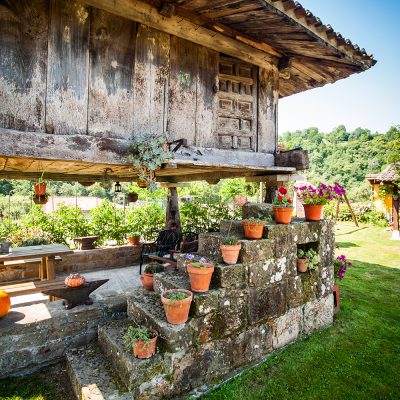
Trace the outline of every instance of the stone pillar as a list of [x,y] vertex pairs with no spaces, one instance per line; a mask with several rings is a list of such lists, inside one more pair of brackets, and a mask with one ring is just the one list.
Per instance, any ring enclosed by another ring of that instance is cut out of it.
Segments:
[[168,188],[168,193],[166,213],[166,229],[170,228],[170,223],[173,222],[177,223],[178,231],[181,232],[180,214],[179,209],[179,205],[178,201],[179,201],[177,189],[177,187],[173,186],[169,187]]

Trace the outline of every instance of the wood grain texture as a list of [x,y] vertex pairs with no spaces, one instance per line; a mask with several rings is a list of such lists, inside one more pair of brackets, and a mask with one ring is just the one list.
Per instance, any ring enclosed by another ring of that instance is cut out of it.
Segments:
[[168,85],[170,65],[169,63],[170,41],[170,35],[144,25],[139,25],[137,35],[136,44],[135,67],[134,90],[134,129],[135,135],[142,132],[159,133],[166,131],[168,106]]
[[279,74],[276,68],[259,68],[258,107],[258,126],[257,130],[258,146],[258,152],[271,153],[275,152],[277,144],[277,112],[279,93]]
[[1,1],[0,6],[0,127],[23,130],[40,131],[44,129],[46,80],[47,49],[48,11],[48,0],[19,0],[17,1]]
[[48,65],[46,113],[46,133],[67,134],[87,133],[88,96],[89,30],[89,9],[77,1],[60,0],[62,1],[50,0],[50,25],[48,51]]
[[92,9],[90,29],[90,74],[89,87],[88,134],[96,136],[124,138],[131,139],[133,131],[133,99],[132,86],[136,32],[136,23],[98,9]]
[[185,138],[190,146],[195,144],[196,130],[196,106],[198,70],[198,45],[172,35],[171,40],[170,58],[171,62],[169,96],[168,126],[168,130],[173,140]]

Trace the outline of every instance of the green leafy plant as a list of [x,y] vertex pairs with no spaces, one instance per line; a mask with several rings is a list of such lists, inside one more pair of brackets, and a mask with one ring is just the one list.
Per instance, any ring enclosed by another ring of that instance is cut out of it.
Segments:
[[251,217],[247,219],[244,220],[250,225],[262,225],[266,224],[266,223],[271,221],[271,216],[267,216],[269,217],[265,217],[262,219]]
[[314,270],[318,268],[320,260],[320,258],[318,254],[315,250],[311,249],[306,250],[302,249],[298,249],[297,253],[297,257],[300,259],[308,259],[308,269],[310,270]]
[[176,301],[181,301],[189,297],[189,294],[180,291],[176,291],[172,293],[163,294],[165,295],[163,296],[169,300],[169,304],[173,304]]
[[222,244],[225,245],[236,245],[240,242],[238,242],[238,238],[235,236],[227,236],[222,240]]
[[139,237],[141,236],[140,232],[136,231],[132,231],[127,233],[127,237]]
[[163,264],[156,262],[152,262],[148,264],[147,264],[144,270],[144,273],[149,274],[159,273],[164,271],[164,267]]
[[130,154],[129,158],[137,172],[139,179],[146,181],[149,186],[150,190],[156,189],[155,182],[155,171],[159,169],[162,165],[166,161],[174,158],[174,154],[169,150],[167,145],[169,137],[167,132],[158,135],[147,133],[141,133],[135,137],[130,149],[131,154]]
[[124,340],[127,347],[131,347],[132,345],[132,341],[139,342],[144,342],[144,345],[146,348],[149,347],[151,339],[157,336],[157,334],[155,331],[151,330],[144,326],[134,326],[130,325],[127,330],[126,334],[123,336],[123,340]]

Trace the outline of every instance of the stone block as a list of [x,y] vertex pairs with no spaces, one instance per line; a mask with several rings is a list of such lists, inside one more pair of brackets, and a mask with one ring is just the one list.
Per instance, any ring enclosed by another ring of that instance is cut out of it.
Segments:
[[219,298],[220,303],[219,308],[222,318],[224,329],[225,335],[233,332],[247,325],[248,296],[248,291],[239,289],[235,290],[230,289],[226,289],[221,292]]
[[331,325],[333,322],[333,315],[334,305],[333,294],[328,295],[328,296],[308,302],[309,303],[304,304],[303,309],[304,321],[303,328],[303,332],[307,334],[325,327]]
[[271,284],[286,280],[291,273],[290,264],[289,260],[285,257],[281,257],[279,258],[272,258],[257,262],[252,264],[248,267],[249,281],[249,286],[260,287],[265,287]]
[[287,282],[281,282],[279,283],[270,285],[264,288],[249,288],[249,324],[255,324],[261,321],[282,316],[286,311]]
[[313,270],[315,271],[308,271],[304,273],[300,273],[299,275],[301,279],[302,283],[302,290],[303,296],[302,303],[306,303],[310,301],[315,299],[318,295],[318,270]]
[[247,282],[247,269],[243,264],[227,265],[220,264],[216,264],[212,278],[211,286],[217,288],[226,288],[230,287],[235,288],[241,288],[245,286]]
[[262,203],[253,203],[247,202],[249,203],[244,204],[242,208],[242,213],[243,219],[247,219],[252,217],[255,218],[259,219],[272,220],[273,216],[273,208],[272,204]]
[[301,305],[302,304],[303,294],[303,288],[302,281],[300,276],[297,276],[293,277],[289,277],[287,281],[288,282],[287,299],[287,304],[288,308],[293,308]]
[[272,330],[270,325],[268,323],[246,329],[233,338],[228,344],[227,354],[229,365],[233,368],[237,368],[242,365],[256,362],[264,358],[266,354],[270,353],[272,350]]
[[244,238],[244,233],[243,224],[242,220],[237,221],[235,220],[222,220],[220,224],[220,233],[224,235],[225,236],[235,236],[238,238]]
[[222,233],[216,232],[214,233],[201,233],[199,236],[199,241],[198,254],[206,258],[212,256],[210,257],[215,257],[220,258],[220,246],[224,237],[226,237]]
[[274,254],[274,241],[267,239],[263,239],[259,240],[245,240],[241,242],[242,244],[239,260],[247,267],[254,263],[268,259],[272,258]]
[[324,222],[322,221],[306,221],[308,222],[300,221],[302,222],[296,221],[296,223],[292,224],[294,231],[293,230],[294,236],[293,238],[297,244],[305,244],[313,242],[319,242],[321,235],[321,229]]
[[285,314],[274,321],[273,346],[274,349],[277,349],[295,341],[299,338],[301,332],[303,320],[303,315],[301,307],[297,307],[291,309]]

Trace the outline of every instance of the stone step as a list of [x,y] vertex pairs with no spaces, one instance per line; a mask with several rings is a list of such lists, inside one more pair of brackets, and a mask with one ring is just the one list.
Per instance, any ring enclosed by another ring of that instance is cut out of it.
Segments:
[[103,325],[99,326],[98,342],[103,352],[111,363],[118,376],[125,384],[132,393],[134,399],[145,390],[150,390],[152,386],[152,382],[157,384],[166,378],[166,368],[163,355],[159,353],[159,347],[157,344],[157,354],[149,359],[139,359],[135,358],[131,350],[125,344],[123,337],[132,321],[127,320],[116,321]]
[[132,399],[131,395],[123,384],[119,380],[116,376],[110,364],[100,350],[97,344],[90,345],[68,353],[66,357],[67,361],[67,370],[76,396],[78,400],[125,400]]
[[170,352],[175,352],[186,349],[194,345],[196,335],[198,322],[195,318],[191,318],[184,324],[174,325],[167,322],[159,293],[151,292],[144,289],[136,289],[134,294],[128,297],[128,318],[137,324],[146,326],[155,329],[161,337],[159,341],[160,347],[163,351]]

